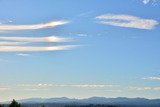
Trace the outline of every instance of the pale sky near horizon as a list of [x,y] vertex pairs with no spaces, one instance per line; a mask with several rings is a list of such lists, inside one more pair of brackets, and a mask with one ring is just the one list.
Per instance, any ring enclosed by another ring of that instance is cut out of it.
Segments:
[[160,0],[80,0],[0,0],[0,102],[15,99],[34,98],[38,97],[45,98],[61,97],[78,98],[85,98],[94,96],[111,97],[135,97],[156,98],[160,98],[160,15]]

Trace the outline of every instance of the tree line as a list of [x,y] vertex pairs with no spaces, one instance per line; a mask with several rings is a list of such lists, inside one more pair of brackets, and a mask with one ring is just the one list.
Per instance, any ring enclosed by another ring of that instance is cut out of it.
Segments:
[[[96,104],[97,105],[91,104],[87,105],[65,105],[62,107],[119,107],[121,106],[110,105]],[[8,105],[4,105],[0,104],[0,107],[23,107],[25,106],[21,106],[17,101],[13,99],[13,101]],[[37,105],[37,107],[46,107],[43,105]]]
[[[13,100],[9,105],[9,107],[20,107],[20,105],[17,101],[13,99]],[[0,104],[0,107],[6,107],[2,104]]]

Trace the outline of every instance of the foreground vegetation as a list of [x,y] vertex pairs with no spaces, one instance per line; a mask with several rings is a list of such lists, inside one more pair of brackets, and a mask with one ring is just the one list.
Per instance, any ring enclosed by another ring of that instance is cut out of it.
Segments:
[[21,104],[14,100],[9,104],[0,104],[0,107],[160,107],[160,102],[156,104],[147,104],[133,103],[131,102],[127,104],[126,103],[120,104],[120,103],[104,104],[94,104],[78,103],[74,102],[66,103],[21,103]]
[[[91,104],[87,105],[77,105],[73,104],[75,105],[63,105],[63,107],[117,107],[119,106],[107,105],[101,105],[99,104],[95,105]],[[31,107],[31,105],[28,106],[27,106],[24,104],[25,105],[20,105],[17,101],[13,99],[14,100],[10,103],[12,104],[6,105],[4,105],[0,104],[0,107],[27,107]],[[41,104],[39,105],[35,105],[38,107],[45,107],[45,106]],[[55,106],[53,103],[52,107]],[[35,106],[32,105],[32,106],[35,107]]]

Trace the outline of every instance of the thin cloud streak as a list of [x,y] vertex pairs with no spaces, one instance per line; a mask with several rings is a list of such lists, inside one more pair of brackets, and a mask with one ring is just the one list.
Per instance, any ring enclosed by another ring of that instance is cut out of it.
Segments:
[[43,84],[39,83],[41,84],[20,84],[17,86],[24,87],[66,87],[81,88],[107,88],[120,87],[118,85],[114,85],[100,84]]
[[148,29],[146,30],[153,29],[156,25],[160,24],[155,20],[151,19],[145,19],[138,17],[129,15],[125,15],[121,14],[123,15],[109,14],[104,14],[106,15],[101,15],[96,17],[96,19],[99,19],[98,23],[108,25],[123,27],[133,28],[142,29]]
[[30,54],[20,53],[15,55],[25,57],[32,56]]
[[1,86],[0,87],[0,91],[7,91],[11,89],[9,87]]
[[39,24],[27,25],[10,25],[0,24],[0,31],[7,31],[22,30],[32,30],[46,28],[51,28],[56,26],[66,24],[70,22],[66,21],[51,21],[51,22]]
[[0,52],[26,52],[41,51],[53,51],[64,50],[68,50],[78,46],[74,45],[65,45],[63,46],[0,46]]
[[141,79],[148,80],[156,80],[160,81],[160,77],[145,77]]
[[160,87],[151,87],[147,86],[149,87],[128,87],[129,90],[134,91],[160,91]]
[[30,42],[10,42],[6,41],[8,42],[0,42],[0,46],[13,45],[19,45],[28,44]]
[[[5,41],[3,40],[8,41],[12,41],[27,42],[68,42],[72,40],[71,38],[64,38],[53,36],[50,36],[46,37],[0,37],[0,41],[1,40]],[[1,42],[0,42],[1,45],[3,43]],[[7,45],[7,42],[6,43]],[[9,45],[9,42],[8,43]]]

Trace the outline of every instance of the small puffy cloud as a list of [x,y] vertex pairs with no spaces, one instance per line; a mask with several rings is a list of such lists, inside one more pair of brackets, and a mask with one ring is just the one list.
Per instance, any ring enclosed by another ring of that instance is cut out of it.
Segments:
[[77,36],[83,37],[87,37],[89,35],[87,34],[80,33],[76,35],[79,35]]
[[151,1],[149,0],[144,0],[142,2],[145,4],[147,4]]
[[150,4],[154,6],[155,6],[160,4],[160,0],[141,0],[144,5]]
[[112,14],[104,14],[106,15],[101,15],[96,17],[96,19],[99,19],[98,23],[108,25],[123,27],[133,28],[142,29],[152,29],[159,23],[155,20],[151,19],[145,19],[138,17],[129,15],[125,15],[121,14],[120,15]]

